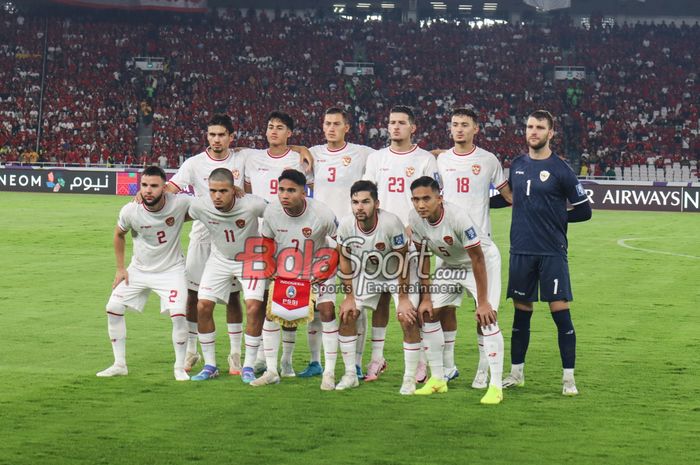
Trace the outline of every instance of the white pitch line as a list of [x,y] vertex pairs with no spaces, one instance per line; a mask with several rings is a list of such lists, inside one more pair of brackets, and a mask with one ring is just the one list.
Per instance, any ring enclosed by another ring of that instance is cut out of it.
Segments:
[[625,239],[620,239],[616,242],[620,246],[634,250],[642,251],[650,253],[669,255],[688,258],[695,259],[700,259],[700,257],[691,255],[681,254],[650,249],[636,247],[626,244],[626,241],[643,240],[645,238],[629,238]]

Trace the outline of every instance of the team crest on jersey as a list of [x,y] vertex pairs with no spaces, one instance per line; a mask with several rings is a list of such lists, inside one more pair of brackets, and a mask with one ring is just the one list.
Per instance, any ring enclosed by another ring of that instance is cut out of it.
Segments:
[[382,251],[384,251],[386,247],[386,245],[382,242],[377,242],[375,246],[377,250]]
[[548,171],[544,170],[542,170],[539,175],[541,181],[544,182],[548,180],[550,176],[550,174]]
[[352,158],[348,156],[344,156],[343,155],[342,160],[343,165],[347,167],[348,166],[351,164]]
[[297,293],[297,291],[295,287],[290,285],[291,286],[288,286],[285,292],[286,296],[291,299],[295,297]]
[[308,227],[304,227],[302,230],[303,235],[307,238],[309,238],[312,234],[312,229]]
[[234,169],[233,171],[232,169],[232,174],[235,180],[241,179],[240,178],[240,171],[238,169]]
[[473,165],[472,166],[472,172],[474,175],[478,175],[479,174],[481,170],[481,166],[479,164],[475,164]]
[[237,227],[242,228],[246,225],[244,224],[246,224],[244,219],[239,219],[235,221],[237,222],[236,223]]
[[415,172],[415,168],[413,167],[407,167],[405,170],[406,176],[409,177],[413,176],[413,175]]
[[166,219],[165,222],[167,226],[173,226],[175,222],[175,218],[171,216]]
[[454,242],[452,237],[450,236],[444,236],[443,239],[446,244],[451,246],[453,243]]

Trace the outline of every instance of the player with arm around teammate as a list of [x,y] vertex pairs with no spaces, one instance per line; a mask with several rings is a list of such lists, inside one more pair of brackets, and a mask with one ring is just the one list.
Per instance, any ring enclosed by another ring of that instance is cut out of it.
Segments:
[[192,218],[200,221],[208,230],[212,246],[200,283],[198,295],[198,326],[199,338],[205,360],[205,365],[201,372],[192,378],[193,381],[207,380],[218,376],[215,352],[216,331],[213,316],[214,308],[217,302],[226,303],[230,296],[233,281],[237,279],[244,293],[246,310],[246,347],[245,360],[241,376],[243,381],[248,383],[254,379],[253,366],[260,341],[264,312],[263,304],[265,289],[265,281],[255,277],[245,276],[243,272],[243,263],[236,259],[237,255],[245,250],[247,241],[259,239],[258,220],[262,216],[267,204],[263,199],[253,195],[236,198],[233,174],[227,168],[218,168],[211,173],[208,179],[210,198],[201,198],[193,200],[189,213]]
[[427,355],[432,377],[416,394],[426,395],[447,392],[447,384],[444,378],[443,355],[444,334],[440,322],[440,313],[447,307],[459,307],[464,290],[468,290],[476,300],[475,318],[483,335],[491,372],[490,388],[480,401],[485,404],[498,404],[502,399],[501,383],[503,359],[503,338],[497,323],[497,315],[489,301],[487,266],[477,228],[469,216],[458,206],[443,201],[438,183],[432,178],[426,176],[416,180],[411,184],[412,199],[415,210],[410,213],[409,222],[412,229],[414,242],[419,251],[426,248],[442,259],[435,271],[431,287],[429,258],[421,257],[421,299],[418,309],[423,325],[424,340],[428,348]]
[[[530,325],[534,301],[547,301],[558,332],[558,341],[563,370],[563,395],[573,396],[578,394],[574,376],[576,349],[576,337],[570,314],[570,303],[573,299],[569,274],[567,252],[568,247],[567,232],[568,223],[589,220],[592,214],[587,194],[568,164],[557,156],[550,147],[550,142],[554,135],[554,119],[548,111],[538,110],[529,115],[526,125],[526,138],[528,153],[514,159],[510,169],[509,179],[513,195],[513,208],[510,235],[510,258],[507,297],[512,298],[515,310],[511,340],[511,373],[504,380],[504,388],[524,386],[524,362],[529,343]],[[574,207],[567,211],[567,202]]]
[[[159,296],[161,312],[170,314],[173,327],[172,340],[175,353],[174,375],[176,380],[185,381],[190,379],[184,369],[187,335],[187,326],[185,317],[187,288],[185,276],[185,264],[180,242],[181,229],[187,217],[190,200],[187,196],[178,196],[165,192],[166,175],[160,167],[149,166],[141,173],[140,192],[143,199],[141,203],[131,202],[121,209],[114,235],[114,247],[117,269],[112,287],[112,293],[107,304],[108,332],[113,348],[114,364],[97,374],[98,378],[128,375],[126,360],[126,333],[125,312],[127,308],[142,312],[151,290]],[[133,236],[133,252],[130,266],[125,268],[125,238],[129,231]]]

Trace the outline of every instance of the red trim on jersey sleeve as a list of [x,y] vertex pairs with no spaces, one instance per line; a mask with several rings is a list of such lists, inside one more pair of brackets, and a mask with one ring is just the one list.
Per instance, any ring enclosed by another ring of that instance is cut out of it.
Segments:
[[508,181],[507,178],[504,182],[497,186],[496,185],[496,190],[499,190],[504,187],[508,184]]
[[480,245],[481,242],[480,241],[474,244],[470,245],[464,247],[465,250],[473,248]]
[[165,184],[171,184],[175,186],[178,190],[178,191],[182,191],[182,188],[174,182],[171,180],[170,180]]

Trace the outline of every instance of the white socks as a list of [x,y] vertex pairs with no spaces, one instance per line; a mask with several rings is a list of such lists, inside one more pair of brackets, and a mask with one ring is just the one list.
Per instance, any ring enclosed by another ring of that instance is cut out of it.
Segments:
[[263,338],[264,354],[267,367],[267,371],[278,373],[277,364],[277,360],[280,343],[280,333],[281,329],[279,324],[266,319],[263,326],[263,332],[262,336]]
[[264,352],[259,350],[260,345],[262,337],[260,336],[252,336],[245,333],[245,355],[243,367],[253,368],[258,354],[258,352]]
[[481,328],[483,335],[484,350],[487,357],[490,373],[489,385],[502,389],[503,362],[504,354],[504,342],[502,333],[497,323],[495,323],[487,327],[482,326]]
[[199,340],[204,358],[205,365],[217,366],[216,363],[215,349],[216,331],[209,333],[199,333]]
[[114,357],[114,364],[126,366],[125,351],[126,327],[124,315],[108,311],[107,315],[108,319],[108,332],[112,345]]
[[455,367],[454,354],[454,350],[457,331],[443,331],[444,337],[443,364],[445,371],[451,370]]
[[295,346],[296,337],[297,331],[288,331],[282,330],[281,339],[282,337],[282,358],[281,356],[282,363],[292,364],[292,358]]
[[385,337],[387,328],[385,327],[374,327],[373,325],[372,330],[372,336],[371,343],[372,347],[371,360],[374,361],[380,361],[384,359],[383,353],[385,341]]
[[362,366],[362,361],[367,335],[367,311],[361,310],[359,316],[356,322],[357,335],[356,348],[356,357],[355,361],[356,365]]
[[358,337],[357,335],[346,336],[338,335],[338,341],[339,347],[342,354],[346,374],[356,374],[356,345]]
[[410,377],[415,380],[418,362],[420,357],[421,352],[423,351],[421,342],[413,343],[405,342],[404,340],[403,345],[405,368],[404,377]]
[[443,356],[444,340],[444,334],[440,322],[434,322],[430,323],[424,323],[423,328],[423,342],[427,349],[426,355],[431,371],[431,376],[443,380],[444,378]]
[[175,315],[171,315],[172,327],[172,341],[175,354],[175,360],[174,369],[183,369],[187,349],[188,331],[188,327],[186,319],[183,314],[177,314]]
[[338,345],[338,325],[337,318],[329,322],[322,322],[322,328],[323,332],[322,339],[325,359],[324,362],[324,372],[335,373],[335,366],[337,357]]
[[188,332],[187,345],[186,349],[188,353],[197,353],[198,329],[198,323],[196,322],[187,321]]
[[241,344],[243,333],[242,327],[242,323],[227,323],[227,330],[230,342],[230,354],[241,354]]
[[489,367],[488,358],[485,351],[484,346],[484,336],[480,334],[477,334],[478,346],[479,359],[477,371],[488,371]]
[[319,312],[314,312],[314,319],[308,324],[307,331],[307,338],[310,355],[310,361],[320,363],[321,360],[320,355],[322,343],[322,325]]

